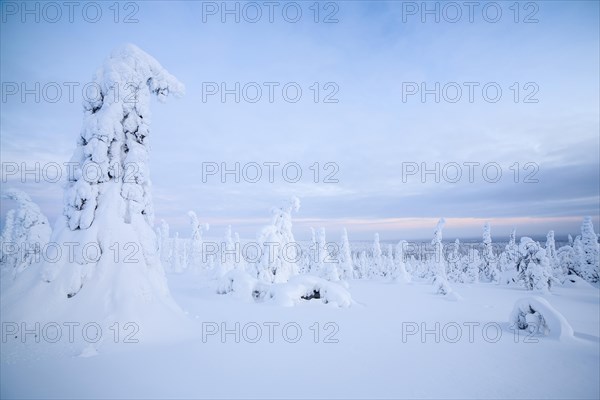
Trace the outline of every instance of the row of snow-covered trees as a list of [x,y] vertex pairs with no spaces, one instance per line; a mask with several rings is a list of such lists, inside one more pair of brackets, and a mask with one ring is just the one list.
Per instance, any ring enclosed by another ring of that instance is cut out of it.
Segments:
[[[284,282],[295,274],[312,274],[331,281],[358,279],[384,279],[406,281],[413,279],[433,281],[439,293],[449,293],[453,283],[493,282],[505,284],[520,284],[529,289],[544,290],[565,281],[569,276],[577,276],[591,283],[599,282],[599,243],[590,218],[586,216],[581,227],[581,234],[573,240],[570,234],[568,244],[557,249],[553,230],[548,233],[545,246],[525,236],[517,243],[515,230],[511,232],[507,245],[502,249],[492,243],[491,229],[488,223],[484,224],[482,243],[461,244],[458,239],[453,243],[443,243],[442,234],[445,222],[442,218],[436,227],[431,243],[411,243],[404,241],[382,247],[377,233],[370,248],[352,249],[347,231],[343,230],[339,242],[327,241],[325,229],[312,230],[312,240],[308,243],[296,243],[292,230],[292,212],[298,210],[300,204],[296,197],[282,207],[273,209],[271,223],[264,227],[254,242],[242,242],[238,234],[228,227],[222,240],[217,242],[204,240],[204,235],[210,226],[200,223],[196,213],[190,211],[188,215],[191,226],[190,237],[180,238],[178,232],[172,237],[168,225],[163,219],[157,229],[157,247],[161,262],[167,272],[180,273],[189,270],[208,273],[216,279],[233,270],[242,270],[257,278],[269,282]],[[18,208],[8,212],[1,238],[0,259],[3,269],[12,271],[15,276],[39,257],[39,252],[49,240],[51,231],[47,220],[35,203],[23,192],[12,190],[5,193],[4,197],[17,201]]]
[[194,212],[189,213],[192,230],[190,238],[170,237],[168,225],[162,220],[158,233],[161,258],[168,272],[181,272],[187,269],[198,271],[210,271],[216,278],[234,269],[243,270],[258,278],[271,282],[285,281],[294,274],[313,274],[332,281],[355,279],[384,279],[408,281],[414,278],[434,281],[439,292],[449,293],[451,283],[495,282],[505,284],[520,284],[529,289],[543,290],[564,282],[567,276],[577,276],[591,283],[598,282],[598,239],[589,216],[583,220],[581,234],[557,251],[553,231],[548,232],[545,246],[525,236],[517,244],[516,231],[512,231],[507,244],[502,248],[492,243],[491,228],[488,222],[484,225],[482,243],[461,244],[458,239],[453,243],[443,244],[442,233],[445,222],[442,218],[438,224],[431,243],[411,243],[404,241],[382,247],[377,233],[369,249],[352,249],[347,231],[343,230],[339,242],[327,241],[325,228],[312,230],[312,239],[308,244],[295,242],[292,230],[291,215],[300,205],[295,198],[289,205],[275,209],[271,223],[262,230],[255,242],[241,242],[238,233],[233,234],[229,226],[223,239],[216,242],[203,240],[203,234],[208,228],[208,224],[200,224]]

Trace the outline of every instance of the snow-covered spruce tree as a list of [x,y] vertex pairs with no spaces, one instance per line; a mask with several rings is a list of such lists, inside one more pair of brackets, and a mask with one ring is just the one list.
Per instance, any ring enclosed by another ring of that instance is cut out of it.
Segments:
[[564,272],[562,268],[558,259],[555,241],[554,235],[554,231],[550,230],[547,235],[546,245],[545,243],[546,256],[548,257],[550,268],[554,277],[559,281],[562,282],[564,281]]
[[[14,223],[16,211],[15,209],[12,209],[7,212],[4,225],[0,239],[0,262],[2,269],[6,268],[12,270],[17,260],[12,260],[15,255],[16,245],[13,246],[14,242],[13,239]],[[11,249],[10,247],[14,247]]]
[[6,199],[13,200],[17,203],[18,208],[8,212],[4,229],[2,235],[0,246],[3,250],[0,257],[2,259],[3,269],[11,270],[14,278],[25,269],[34,263],[38,263],[42,261],[42,249],[48,244],[51,234],[51,229],[47,219],[38,206],[27,194],[22,191],[14,189],[9,189],[1,196]]
[[396,273],[395,269],[396,267],[394,259],[393,249],[393,245],[392,244],[388,244],[386,254],[382,257],[384,258],[383,263],[384,267],[383,276],[387,278],[393,279],[393,277]]
[[522,283],[526,289],[531,290],[546,291],[551,288],[553,279],[548,259],[545,250],[541,247],[539,243],[534,241],[528,237],[522,237],[520,241],[520,257],[517,263],[518,281]]
[[326,240],[326,233],[325,228],[320,228],[318,237],[319,251],[319,275],[324,279],[331,281],[339,281],[340,279],[339,273],[337,265],[337,260],[330,253],[328,244]]
[[198,269],[208,263],[207,260],[203,260],[202,245],[203,247],[203,236],[204,232],[209,230],[209,225],[205,223],[203,224],[200,223],[196,213],[193,211],[189,211],[188,216],[190,220],[191,227],[190,250],[188,256],[188,264],[193,268]]
[[230,271],[236,269],[240,261],[239,258],[238,246],[234,240],[232,233],[231,225],[229,225],[226,230],[224,239],[221,244],[220,259],[220,276],[224,276],[226,274]]
[[434,251],[433,257],[429,261],[429,267],[430,275],[433,276],[433,283],[438,294],[446,295],[452,291],[447,279],[447,269],[446,262],[443,251],[443,242],[442,244],[443,229],[445,225],[445,219],[441,218],[438,223],[434,232],[434,237],[431,243],[433,245]]
[[297,197],[293,197],[282,207],[273,209],[271,223],[263,228],[258,238],[258,243],[262,246],[262,251],[259,259],[257,263],[258,277],[262,280],[269,283],[280,283],[287,282],[291,276],[298,275],[298,269],[297,262],[299,258],[297,252],[298,246],[294,238],[292,231],[292,219],[291,214],[298,211],[300,207],[300,201]]
[[326,265],[329,260],[329,255],[327,245],[325,228],[321,227],[316,234],[316,244],[315,263],[314,274],[323,277],[328,274],[326,272]]
[[466,255],[461,258],[462,272],[461,282],[466,283],[475,283],[479,282],[479,279],[482,262],[479,252],[476,248],[470,247]]
[[411,277],[406,268],[405,250],[407,243],[405,240],[401,240],[396,246],[396,252],[394,260],[394,271],[392,275],[392,279],[398,281],[407,283],[411,281]]
[[55,292],[80,304],[97,304],[100,298],[104,312],[111,313],[115,310],[134,310],[125,303],[165,305],[171,310],[178,309],[171,299],[156,245],[156,234],[152,227],[154,217],[150,186],[148,162],[149,153],[150,99],[154,94],[162,102],[169,94],[178,95],[183,94],[183,86],[153,58],[133,45],[126,45],[113,52],[96,74],[94,82],[99,91],[98,96],[85,100],[83,124],[71,162],[72,169],[64,194],[65,205],[63,215],[57,222],[52,238],[55,243],[75,242],[82,246],[98,248],[99,256],[93,259],[83,257],[77,250],[75,262],[68,259],[66,250],[57,262],[45,264],[43,279],[56,287]]
[[517,278],[517,272],[516,267],[519,256],[519,248],[516,242],[516,230],[512,229],[508,243],[505,247],[505,251],[500,255],[499,262],[500,276],[501,274],[500,283],[505,284],[512,284],[516,282]]
[[359,272],[359,276],[361,279],[365,279],[369,277],[370,266],[369,263],[366,251],[364,250],[363,249],[358,257],[358,264],[357,262]]
[[462,282],[462,274],[463,276],[460,249],[460,242],[458,238],[454,242],[451,253],[448,256],[448,277],[449,281],[454,282]]
[[167,222],[163,219],[161,220],[158,232],[159,234],[159,243],[160,259],[163,266],[169,266],[171,262],[172,246],[170,236],[170,228]]
[[575,251],[572,246],[567,244],[567,245],[560,247],[557,251],[557,262],[559,266],[561,275],[566,278],[566,275],[577,275],[576,273],[577,263]]
[[242,244],[239,233],[238,232],[234,232],[233,237],[233,241],[236,251],[236,255],[237,259],[235,265],[236,270],[244,272],[247,270],[247,264],[242,249]]
[[171,262],[170,269],[169,267],[169,272],[177,273],[181,273],[183,269],[182,262],[182,241],[179,237],[179,232],[176,232],[173,241],[173,256]]
[[369,266],[368,273],[369,278],[379,277],[382,276],[383,270],[384,268],[381,248],[379,234],[375,232],[373,245],[372,250],[372,256],[371,265]]
[[354,267],[351,248],[348,237],[347,229],[343,228],[342,231],[341,244],[339,254],[339,269],[340,279],[347,281],[354,278]]
[[591,217],[588,216],[584,218],[581,228],[580,250],[578,248],[578,253],[577,274],[582,278],[589,282],[595,283],[599,281],[599,277],[600,273],[599,269],[600,255],[598,239],[597,235],[595,234]]
[[491,282],[498,281],[500,278],[498,269],[497,264],[498,263],[495,255],[493,249],[490,224],[486,222],[483,228],[483,245],[482,260],[483,260],[481,273],[486,280]]
[[309,250],[307,253],[308,256],[307,273],[315,275],[319,275],[320,271],[320,255],[319,244],[317,238],[316,230],[312,227],[310,227],[311,235],[311,241],[309,246]]

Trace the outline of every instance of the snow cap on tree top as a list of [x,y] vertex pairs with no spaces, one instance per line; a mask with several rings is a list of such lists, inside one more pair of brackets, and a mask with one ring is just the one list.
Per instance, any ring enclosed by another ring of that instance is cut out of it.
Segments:
[[104,64],[102,71],[99,71],[97,79],[101,77],[104,84],[108,87],[115,83],[128,84],[147,84],[151,92],[156,94],[159,100],[163,102],[167,95],[173,95],[177,97],[184,95],[185,91],[185,86],[166,70],[161,65],[157,60],[136,46],[128,43],[118,47],[112,51],[110,56]]

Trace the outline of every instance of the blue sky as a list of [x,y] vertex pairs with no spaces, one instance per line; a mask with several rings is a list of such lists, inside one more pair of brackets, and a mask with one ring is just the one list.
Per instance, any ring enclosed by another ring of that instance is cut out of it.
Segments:
[[[368,239],[377,230],[385,240],[429,238],[438,217],[447,217],[446,236],[479,236],[484,221],[491,220],[494,236],[505,237],[513,226],[523,235],[543,234],[553,228],[558,236],[578,232],[583,215],[592,215],[598,227],[599,201],[599,2],[537,2],[538,11],[520,4],[519,24],[513,21],[512,2],[499,2],[503,15],[497,23],[487,22],[477,7],[472,24],[465,13],[458,23],[405,14],[407,2],[336,2],[338,23],[313,22],[312,2],[299,2],[303,15],[297,23],[287,22],[280,11],[286,3],[278,3],[272,24],[265,13],[257,23],[221,21],[219,15],[202,15],[209,2],[154,2],[120,3],[119,22],[133,10],[138,23],[114,23],[113,2],[101,3],[102,16],[97,23],[86,22],[77,8],[70,23],[65,10],[57,23],[35,22],[31,14],[23,24],[20,9],[16,13],[3,2],[0,42],[3,96],[8,82],[44,85],[54,81],[64,88],[62,97],[55,103],[12,95],[2,99],[0,153],[3,163],[12,162],[31,164],[69,161],[82,121],[81,90],[75,89],[75,101],[69,101],[65,82],[87,83],[113,48],[130,41],[152,55],[186,86],[186,97],[153,104],[151,167],[156,214],[185,236],[188,230],[187,211],[192,210],[212,225],[211,234],[219,237],[229,223],[244,237],[251,237],[269,218],[269,209],[294,194],[303,201],[294,230],[299,238],[307,238],[309,226],[326,226],[334,239],[345,225],[353,239]],[[302,167],[303,177],[298,183],[285,182],[277,168],[274,183],[223,182],[215,176],[202,183],[202,162],[233,163],[295,162]],[[203,86],[208,82],[244,85],[249,82],[297,83],[304,91],[298,103],[287,103],[277,88],[273,104],[266,100],[266,88],[257,104],[211,96],[203,103]],[[62,211],[62,190],[59,184],[20,182],[13,177],[1,186],[18,187],[28,191],[52,220]],[[403,86],[406,82],[427,83],[427,87],[456,81],[463,89],[463,98],[455,103],[412,96],[403,101]],[[456,183],[415,175],[403,178],[401,170],[409,164],[433,168],[435,162],[462,166],[463,179]],[[465,162],[498,165],[503,177],[496,183],[487,182],[478,166],[472,183],[467,180]],[[310,165],[336,163],[338,183],[312,182]],[[480,88],[491,81],[502,89],[502,97],[496,104],[484,100]],[[337,86],[336,103],[314,102],[311,87],[317,81],[321,98]],[[467,102],[465,82],[478,82],[473,103]],[[522,102],[534,86],[524,87],[527,82],[535,84],[537,104]],[[336,9],[321,2],[319,20]],[[538,23],[522,23],[525,16],[534,10]],[[526,174],[535,170],[536,183],[523,182]],[[519,102],[513,101],[513,83],[519,83]],[[13,205],[2,201],[2,216]],[[515,162],[521,172],[515,184]]]

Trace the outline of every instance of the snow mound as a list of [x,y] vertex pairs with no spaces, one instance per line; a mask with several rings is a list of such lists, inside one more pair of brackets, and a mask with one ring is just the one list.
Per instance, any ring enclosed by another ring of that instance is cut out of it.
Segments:
[[285,306],[293,306],[303,301],[308,300],[319,299],[326,304],[333,304],[339,307],[349,307],[352,303],[352,299],[350,293],[341,285],[315,276],[307,275],[300,275],[292,278],[286,283],[272,286],[270,292],[271,298],[278,304]]
[[574,333],[573,329],[564,316],[559,312],[545,299],[538,296],[532,296],[517,300],[508,320],[511,325],[523,330],[527,330],[531,333],[549,336],[558,339],[563,339],[573,337]]
[[594,287],[582,278],[576,275],[568,275],[563,282],[563,286],[577,288],[594,288]]
[[341,307],[349,307],[353,302],[350,294],[342,284],[328,281],[319,277],[308,275],[298,275],[291,278],[288,282],[269,285],[262,281],[257,279],[242,271],[231,271],[220,280],[217,289],[217,293],[222,294],[232,293],[236,297],[248,301],[270,301],[278,305],[289,307],[305,301],[317,299],[326,304],[332,304]]
[[260,301],[264,299],[269,291],[269,285],[253,277],[247,273],[239,270],[233,270],[224,275],[220,280],[218,284],[217,291],[218,294],[223,294],[232,293],[237,298],[247,301]]

